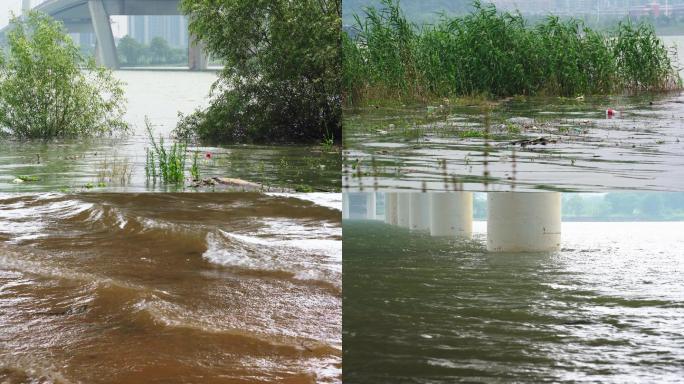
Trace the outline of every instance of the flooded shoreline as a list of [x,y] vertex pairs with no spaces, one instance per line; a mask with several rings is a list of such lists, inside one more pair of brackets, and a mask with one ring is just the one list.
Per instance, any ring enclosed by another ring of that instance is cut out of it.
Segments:
[[[627,95],[577,95],[573,97],[514,97],[491,102],[476,100],[441,100],[428,105],[403,105],[346,110],[344,119],[343,188],[350,191],[365,190],[424,190],[516,191],[555,190],[589,192],[634,189],[660,191],[684,191],[684,164],[680,155],[684,148],[684,137],[680,129],[684,121],[684,93],[677,91],[668,93]],[[665,45],[672,48],[684,44],[684,36],[662,36]],[[684,50],[677,49],[677,63],[684,63]],[[680,76],[684,76],[684,67],[680,67]]]
[[0,195],[0,304],[0,379],[10,383],[35,382],[76,383],[192,382],[221,383],[236,382],[339,383],[341,379],[341,233],[338,202],[323,196],[305,198],[236,193],[222,194],[67,194]]
[[[153,70],[121,70],[114,73],[116,78],[124,82],[127,101],[126,121],[131,127],[130,135],[120,138],[98,138],[61,140],[52,142],[34,141],[15,141],[0,137],[0,192],[47,192],[58,191],[75,192],[93,190],[108,192],[171,192],[194,191],[189,182],[184,185],[164,185],[148,182],[145,174],[146,148],[151,146],[145,127],[145,116],[150,119],[156,135],[163,135],[168,141],[179,118],[178,113],[188,114],[199,108],[207,107],[210,88],[217,77],[215,72],[200,72]],[[193,153],[197,152],[200,159],[199,166],[202,177],[226,177],[243,179],[270,187],[324,192],[339,191],[341,183],[340,176],[341,162],[339,148],[314,145],[213,145],[190,142],[187,164],[191,163]],[[26,177],[28,182],[14,183],[19,177]]]
[[[684,119],[684,96],[680,93],[615,97],[584,97],[580,100],[542,97],[512,98],[498,102],[460,106],[373,108],[346,114],[343,185],[350,190],[372,189],[455,190],[534,190],[603,191],[634,188],[635,183],[639,183],[638,189],[665,191],[682,191],[684,186],[680,181],[684,166],[679,155],[684,148],[684,140],[679,129]],[[605,111],[609,108],[617,109],[616,116],[608,118]]]

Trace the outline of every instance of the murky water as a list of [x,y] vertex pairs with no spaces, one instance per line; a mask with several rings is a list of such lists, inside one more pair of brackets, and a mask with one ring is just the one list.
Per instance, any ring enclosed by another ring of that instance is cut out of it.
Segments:
[[638,382],[679,383],[684,375],[684,240],[684,223],[562,223],[562,251],[549,254],[487,254],[484,247],[485,222],[474,222],[475,240],[471,242],[440,240],[377,222],[344,221],[344,383],[357,383],[548,382],[590,382],[613,383]]
[[[514,98],[491,103],[477,103],[455,106],[443,101],[440,105],[422,106],[401,106],[393,108],[368,108],[346,112],[344,121],[345,141],[343,186],[353,190],[376,188],[386,189],[471,190],[513,190],[554,189],[595,191],[633,188],[666,191],[684,191],[684,131],[684,93],[677,92],[666,94],[645,94],[634,96],[583,97],[579,99],[554,97]],[[667,45],[680,45],[679,60],[684,70],[684,36],[665,37]],[[547,138],[547,144],[519,145],[514,141]],[[614,116],[606,116],[609,108],[616,111]],[[489,136],[487,140],[482,137],[486,132]]]
[[[123,139],[108,139],[72,140],[53,143],[0,141],[0,191],[53,191],[63,189],[77,191],[94,187],[104,191],[176,191],[183,188],[173,185],[148,184],[145,175],[146,148],[150,146],[144,122],[147,115],[158,133],[168,137],[178,121],[178,111],[188,115],[197,108],[207,105],[210,86],[217,79],[214,72],[124,70],[116,72],[116,77],[124,81],[128,103],[126,119],[134,133]],[[197,144],[190,146],[189,151],[199,151],[201,176],[241,178],[275,187],[298,188],[325,191],[339,190],[341,162],[339,151],[326,149],[319,146],[286,146],[240,145],[212,147]],[[36,176],[38,181],[19,184],[12,183],[19,176]],[[208,152],[212,155],[210,159],[204,158]],[[191,155],[188,160],[188,168],[191,162]]]
[[339,195],[312,195],[299,198],[284,195],[232,194],[76,194],[0,195],[0,383],[243,383],[270,382],[287,383],[341,383],[341,236]]

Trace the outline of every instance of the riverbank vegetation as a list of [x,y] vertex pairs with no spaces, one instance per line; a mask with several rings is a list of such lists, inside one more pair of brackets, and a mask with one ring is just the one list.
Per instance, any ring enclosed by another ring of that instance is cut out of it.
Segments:
[[681,88],[681,80],[671,54],[649,24],[620,23],[607,34],[587,27],[579,20],[551,16],[532,26],[518,13],[500,12],[491,4],[484,5],[475,0],[471,13],[459,17],[443,16],[435,23],[418,26],[408,21],[396,0],[382,0],[380,6],[367,8],[363,16],[357,16],[354,34],[343,33],[342,52],[343,97],[347,105],[359,105],[386,100],[417,101],[465,96],[496,98],[518,95],[543,95],[574,96],[623,92],[671,90]]
[[41,13],[32,12],[25,18],[12,18],[7,35],[8,49],[0,54],[0,132],[16,138],[27,139],[44,139],[106,135],[126,131],[129,127],[123,118],[125,110],[124,92],[121,83],[113,77],[111,71],[97,65],[93,59],[85,58],[68,35],[62,24]]
[[340,54],[341,0],[303,0],[299,1],[277,0],[267,2],[247,0],[182,0],[181,9],[190,16],[190,29],[205,45],[212,57],[221,60],[225,66],[213,88],[210,107],[182,117],[176,132],[181,136],[194,135],[205,141],[217,143],[285,143],[322,142],[330,139],[341,140]]

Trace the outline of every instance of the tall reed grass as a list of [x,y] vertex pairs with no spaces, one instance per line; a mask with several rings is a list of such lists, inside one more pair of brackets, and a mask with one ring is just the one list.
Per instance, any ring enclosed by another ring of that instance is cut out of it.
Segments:
[[475,0],[471,13],[461,17],[441,16],[435,24],[418,26],[409,22],[396,0],[381,0],[381,6],[367,8],[364,16],[355,16],[357,33],[354,38],[343,33],[343,95],[348,106],[379,99],[419,100],[442,97],[467,96],[501,97],[539,94],[567,96],[639,91],[659,91],[681,88],[681,80],[671,53],[649,24],[619,23],[611,32],[603,33],[587,28],[581,20],[550,16],[540,23],[530,26],[519,13],[500,12],[491,4],[484,5]]
[[[145,168],[146,178],[154,182],[158,179],[163,183],[167,183],[180,184],[184,182],[185,174],[185,167],[187,156],[187,142],[174,142],[170,148],[165,147],[163,136],[159,135],[159,141],[155,140],[152,125],[146,116],[145,121],[149,139],[152,145],[152,149],[146,148],[146,164]],[[199,175],[198,169],[196,174]]]

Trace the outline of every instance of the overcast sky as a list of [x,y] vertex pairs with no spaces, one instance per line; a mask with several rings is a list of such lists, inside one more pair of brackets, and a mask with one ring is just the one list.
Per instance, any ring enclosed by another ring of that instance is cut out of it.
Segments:
[[11,12],[14,12],[15,14],[19,14],[21,7],[21,0],[2,0],[3,5],[0,5],[0,28],[4,27],[8,24],[10,17]]

